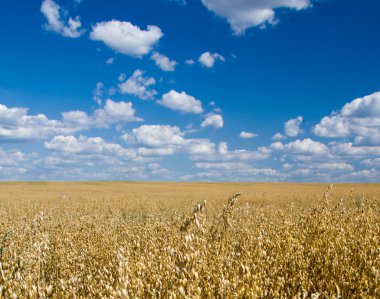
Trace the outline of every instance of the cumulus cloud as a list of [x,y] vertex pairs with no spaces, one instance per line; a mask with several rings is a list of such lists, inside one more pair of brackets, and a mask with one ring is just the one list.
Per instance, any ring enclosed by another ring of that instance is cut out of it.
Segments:
[[12,150],[4,151],[0,146],[0,169],[4,170],[19,169],[23,169],[35,159],[39,156],[37,153],[25,154],[18,150]]
[[197,179],[208,180],[215,181],[213,180],[222,181],[248,181],[246,180],[263,181],[277,179],[282,177],[282,174],[276,170],[271,168],[260,168],[254,167],[248,163],[234,162],[199,162],[195,163],[195,167],[203,171],[190,175],[181,176],[183,180],[192,180]]
[[91,124],[91,119],[85,112],[76,110],[76,111],[63,112],[62,115],[62,121],[66,126],[74,128],[87,129]]
[[133,107],[132,103],[123,101],[117,102],[111,101],[113,100],[108,99],[105,104],[104,108],[96,110],[94,113],[93,120],[94,126],[100,128],[108,128],[110,125],[114,124],[130,122],[138,122],[143,120],[136,116],[136,111]]
[[201,155],[201,156],[214,154],[215,150],[215,144],[208,139],[203,138],[205,139],[187,139],[186,142],[186,151],[191,155]]
[[61,122],[56,120],[49,120],[44,114],[32,115],[28,115],[28,108],[9,108],[0,104],[0,141],[26,141],[31,140],[44,139],[48,137],[61,132],[66,133],[71,133],[79,130],[76,127],[66,126]]
[[142,146],[137,150],[143,155],[166,155],[173,154],[177,152],[182,152],[194,155],[205,155],[212,154],[214,151],[215,145],[207,139],[185,139],[185,133],[181,131],[179,127],[175,126],[161,125],[143,125],[134,129],[129,133],[124,134],[122,137],[127,143],[133,144],[136,146]]
[[246,139],[250,139],[258,136],[257,134],[250,132],[241,131],[240,135],[239,133],[239,138]]
[[[125,81],[120,84],[119,85],[119,89],[120,93],[133,95],[141,99],[146,100],[154,98],[157,93],[154,89],[150,89],[149,87],[156,84],[156,80],[152,77],[143,77],[144,72],[138,69],[134,72],[132,76]],[[125,80],[125,73],[119,76],[120,82]]]
[[209,170],[207,169],[227,170],[236,170],[249,169],[251,166],[249,164],[245,163],[241,163],[221,162],[212,162],[214,163],[206,162],[197,162],[199,163],[195,163],[195,166],[200,169],[204,169]]
[[174,90],[172,90],[167,93],[163,95],[161,100],[157,102],[163,106],[168,108],[174,110],[184,113],[188,113],[199,114],[203,112],[202,103],[196,99],[192,96],[187,94],[183,91],[180,93]]
[[192,160],[199,161],[217,161],[221,162],[230,161],[256,161],[266,159],[270,157],[272,150],[264,147],[259,147],[256,151],[251,151],[243,149],[234,150],[230,151],[226,142],[220,142],[217,151],[212,152],[211,154],[197,155],[193,155],[189,158]]
[[61,152],[68,154],[109,154],[121,156],[127,158],[132,158],[136,157],[136,153],[130,149],[126,149],[117,144],[109,143],[103,139],[99,137],[87,137],[82,135],[77,138],[73,136],[69,136],[57,135],[50,141],[44,143],[45,148],[49,150]]
[[222,128],[224,124],[224,122],[222,116],[218,114],[215,114],[211,113],[206,116],[205,120],[201,123],[201,127],[204,128],[210,126],[215,128],[216,129]]
[[222,17],[226,18],[235,34],[239,35],[244,33],[247,28],[258,26],[262,26],[266,24],[277,24],[276,9],[280,9],[285,8],[299,10],[305,9],[311,6],[311,0],[273,0],[269,1],[265,0],[237,0],[233,1],[219,0],[202,0],[202,2],[209,10]]
[[43,15],[46,18],[47,22],[44,26],[45,30],[52,31],[63,36],[73,38],[77,38],[81,36],[85,31],[81,29],[82,25],[79,17],[78,16],[73,19],[70,17],[66,20],[65,16],[68,14],[56,3],[52,0],[43,0],[40,10]]
[[284,125],[285,134],[290,137],[295,137],[299,135],[302,131],[300,127],[303,120],[302,116],[298,116],[297,118],[291,119],[287,121]]
[[151,25],[147,26],[147,30],[143,30],[129,22],[123,21],[114,20],[106,22],[101,22],[92,27],[92,31],[90,35],[91,40],[102,41],[103,43],[117,52],[134,57],[141,57],[149,53],[163,35],[162,31],[159,27]]
[[107,128],[111,125],[116,124],[122,124],[128,122],[137,122],[143,120],[136,116],[136,112],[131,102],[115,102],[109,99],[106,102],[105,106],[95,111],[93,115],[89,116],[84,112],[79,110],[63,112],[61,120],[54,120],[48,119],[44,114],[32,115],[28,115],[28,108],[19,107],[9,108],[4,105],[0,104],[0,142],[10,141],[14,142],[27,141],[46,139],[55,135],[68,135],[79,131],[86,130],[92,127]]
[[214,67],[215,63],[217,60],[225,62],[225,58],[221,55],[217,53],[204,52],[206,53],[201,54],[198,60],[204,67],[210,68]]
[[325,155],[325,156],[329,154],[329,148],[324,144],[317,141],[315,141],[309,138],[305,138],[307,139],[293,141],[286,144],[279,142],[272,143],[270,147],[275,150],[281,151],[293,154],[297,154],[318,155]]
[[286,139],[286,136],[278,132],[276,133],[272,136],[273,141],[274,140],[282,140]]
[[177,64],[177,62],[173,60],[171,60],[166,56],[157,52],[154,52],[151,57],[151,59],[155,61],[155,63],[161,70],[166,71],[174,71]]
[[380,146],[355,146],[350,142],[346,143],[338,143],[333,145],[332,147],[332,151],[335,155],[340,156],[345,156],[362,158],[369,157],[375,158],[376,157],[380,157]]
[[380,144],[380,92],[376,92],[372,94],[361,98],[358,98],[344,105],[340,111],[332,112],[330,116],[323,117],[321,121],[313,128],[313,132],[318,136],[332,138],[354,137],[357,144],[364,143],[373,144],[375,145]]
[[146,146],[159,147],[175,145],[181,145],[185,144],[184,134],[179,127],[174,126],[162,125],[144,125],[139,127],[132,130],[132,134],[124,135],[124,139],[128,142],[136,143],[141,144]]

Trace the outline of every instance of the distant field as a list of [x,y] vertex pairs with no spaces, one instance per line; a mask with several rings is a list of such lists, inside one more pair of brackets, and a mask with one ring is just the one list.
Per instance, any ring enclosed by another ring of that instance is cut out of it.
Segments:
[[[111,182],[107,183],[0,183],[0,298],[217,298],[311,298],[351,297],[380,298],[380,184],[338,184],[329,189],[327,184],[226,183],[222,184],[196,183],[168,183]],[[231,196],[239,192],[241,196]]]

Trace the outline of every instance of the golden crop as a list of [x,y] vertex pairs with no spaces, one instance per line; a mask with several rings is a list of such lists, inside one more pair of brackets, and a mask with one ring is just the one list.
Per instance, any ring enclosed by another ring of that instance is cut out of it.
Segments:
[[202,184],[114,183],[4,183],[0,185],[0,298],[380,298],[380,219],[380,185],[339,185],[332,187],[314,184]]

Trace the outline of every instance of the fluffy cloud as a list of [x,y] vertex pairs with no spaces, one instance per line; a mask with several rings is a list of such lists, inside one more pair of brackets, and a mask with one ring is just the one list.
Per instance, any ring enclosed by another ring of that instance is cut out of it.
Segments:
[[285,134],[280,134],[282,133],[278,132],[274,135],[272,137],[273,140],[283,140],[287,138],[288,137],[296,137],[303,132],[301,128],[300,127],[302,123],[303,119],[303,117],[301,116],[296,117],[298,118],[291,119],[285,122],[284,127]]
[[211,113],[206,116],[205,120],[201,123],[201,127],[204,128],[208,126],[209,126],[213,127],[217,129],[222,128],[224,124],[222,116],[218,114],[215,114]]
[[190,113],[199,114],[203,112],[202,103],[196,99],[192,96],[187,94],[183,91],[180,93],[174,90],[172,90],[162,96],[162,100],[158,101],[159,104],[170,109],[178,111],[184,113]]
[[[133,95],[141,99],[146,100],[154,98],[157,93],[154,89],[149,89],[150,86],[156,84],[155,78],[149,77],[143,77],[143,71],[138,69],[133,74],[133,75],[124,82],[119,85],[119,91],[123,94],[128,94]],[[124,76],[120,75],[119,78],[122,82],[125,80]]]
[[281,151],[293,154],[320,155],[326,155],[326,157],[329,153],[329,148],[324,144],[313,140],[309,138],[307,138],[303,140],[298,140],[285,144],[278,142],[271,144],[272,149]]
[[273,141],[274,140],[282,140],[286,139],[286,136],[278,132],[276,133],[272,136]]
[[354,137],[356,143],[380,144],[380,92],[377,92],[362,98],[358,98],[347,104],[338,112],[334,112],[329,116],[324,117],[313,129],[313,131],[317,136],[333,138],[346,137]]
[[358,157],[359,158],[372,157],[372,158],[376,157],[380,157],[380,146],[355,146],[354,147],[352,143],[337,143],[332,146],[332,151],[335,155],[340,156]]
[[136,111],[132,106],[132,102],[115,102],[111,100],[107,100],[104,107],[95,111],[93,115],[89,116],[84,111],[74,111],[62,112],[62,120],[50,120],[44,114],[32,115],[28,115],[28,109],[17,107],[12,109],[0,104],[0,141],[29,141],[33,140],[46,139],[55,135],[67,135],[93,127],[106,128],[113,124],[122,124],[126,122],[139,121],[143,120],[135,115]]
[[308,170],[308,173],[311,173],[313,171],[322,171],[322,173],[326,171],[350,171],[354,170],[353,166],[350,164],[343,162],[331,162],[327,163],[319,162],[311,162],[313,163],[308,162],[307,164],[302,163],[290,164],[287,163],[283,165],[283,169],[287,171],[292,170],[300,170],[298,169]]
[[49,120],[44,114],[32,115],[28,115],[28,108],[9,108],[0,104],[0,140],[7,141],[24,141],[40,139],[44,139],[55,134],[60,133],[68,134],[83,128],[73,127],[69,125],[66,125],[59,121],[55,120]]
[[157,52],[154,52],[151,57],[151,59],[155,61],[156,64],[161,70],[166,71],[174,71],[177,64],[177,62],[169,59],[168,57]]
[[246,29],[251,27],[264,25],[268,23],[273,25],[277,22],[275,9],[285,8],[298,10],[305,9],[311,6],[311,0],[254,0],[256,1],[248,0],[237,0],[233,1],[219,0],[202,0],[202,3],[210,10],[216,14],[227,19],[235,34],[243,34]]
[[298,116],[297,118],[288,120],[284,125],[285,133],[287,136],[291,137],[295,137],[299,135],[302,131],[300,128],[301,124],[303,120],[302,116]]
[[227,170],[239,170],[246,169],[250,168],[250,165],[246,163],[240,163],[220,162],[213,163],[205,162],[197,162],[199,163],[195,163],[195,166],[200,169],[204,169],[208,170],[208,169]]
[[281,173],[274,169],[270,168],[257,168],[247,163],[235,162],[199,162],[195,163],[195,167],[204,171],[189,175],[182,176],[182,180],[193,180],[195,179],[225,181],[248,181],[252,180],[257,181],[263,181],[276,179],[283,177]]
[[92,120],[91,119],[85,112],[81,111],[70,111],[68,112],[63,112],[62,115],[62,122],[68,127],[77,128],[81,130],[88,129],[91,124]]
[[132,130],[132,134],[128,134],[123,137],[127,142],[138,143],[147,146],[156,147],[184,145],[185,144],[184,133],[180,131],[178,127],[174,126],[160,125],[144,125],[139,127]]
[[143,30],[129,22],[114,20],[106,22],[101,22],[92,27],[92,31],[89,37],[93,40],[104,42],[107,46],[120,53],[131,56],[140,57],[148,54],[163,35],[162,31],[159,27],[151,25],[147,26],[147,30]]
[[206,155],[210,155],[214,154],[215,150],[215,144],[211,142],[207,139],[187,139],[186,142],[186,151],[191,155],[202,155],[200,156]]
[[108,99],[103,109],[99,109],[94,112],[93,121],[95,127],[102,128],[107,128],[111,125],[114,124],[130,122],[138,122],[143,120],[135,115],[136,111],[133,107],[131,102],[126,102],[122,101],[118,102],[115,102],[109,99]]
[[270,157],[272,150],[264,147],[259,147],[257,150],[253,151],[242,149],[230,151],[226,142],[220,142],[217,151],[210,153],[212,154],[197,155],[193,155],[189,158],[192,160],[199,161],[240,161],[256,161],[266,159]]
[[250,139],[258,136],[257,134],[250,132],[241,131],[240,136],[239,134],[239,138],[246,139]]
[[63,36],[73,38],[77,38],[85,32],[81,28],[82,25],[79,16],[73,19],[69,17],[68,20],[65,20],[65,16],[67,13],[56,3],[52,0],[43,0],[40,10],[45,17],[48,22],[43,26],[47,30],[52,31]]
[[221,55],[217,53],[214,53],[206,52],[202,54],[201,55],[198,60],[204,67],[211,68],[216,64],[214,63],[218,60],[221,61],[225,61],[225,58]]
[[144,125],[134,129],[129,133],[123,135],[122,138],[128,143],[143,147],[137,150],[143,155],[166,155],[173,154],[177,152],[182,152],[194,155],[208,155],[214,153],[215,145],[207,139],[185,139],[185,133],[175,126],[161,125]]
[[45,148],[52,151],[55,151],[67,154],[82,154],[87,155],[91,154],[114,155],[126,159],[130,159],[134,160],[136,157],[136,152],[132,149],[126,149],[117,144],[107,142],[103,139],[99,137],[87,137],[82,135],[77,138],[73,136],[67,136],[59,135],[54,137],[51,141],[44,143]]

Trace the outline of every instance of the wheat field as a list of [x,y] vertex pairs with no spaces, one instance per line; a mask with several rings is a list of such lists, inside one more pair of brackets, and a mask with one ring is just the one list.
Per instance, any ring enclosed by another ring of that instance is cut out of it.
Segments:
[[238,184],[109,182],[105,183],[0,183],[0,298],[380,298],[380,184],[361,185],[291,184]]

